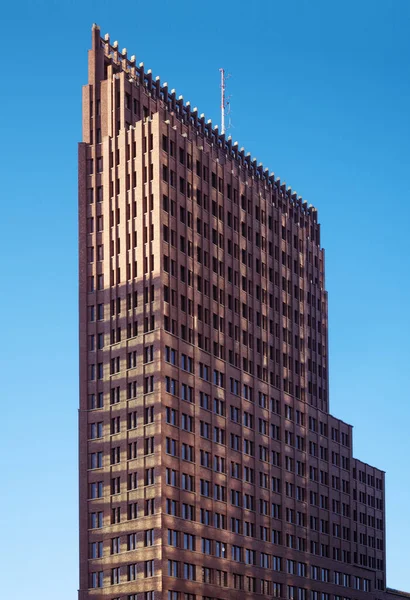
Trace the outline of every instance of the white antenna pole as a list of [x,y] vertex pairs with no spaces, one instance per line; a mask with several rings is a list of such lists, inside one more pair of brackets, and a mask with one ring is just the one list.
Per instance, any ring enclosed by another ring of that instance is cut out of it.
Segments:
[[225,132],[225,71],[222,67],[219,70],[221,74],[221,86],[220,84],[221,90],[221,134],[223,135]]

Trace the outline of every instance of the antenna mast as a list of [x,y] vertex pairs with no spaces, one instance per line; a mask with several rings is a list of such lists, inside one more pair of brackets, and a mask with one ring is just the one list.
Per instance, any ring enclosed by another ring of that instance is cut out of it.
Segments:
[[223,135],[225,132],[225,71],[222,67],[219,70],[221,74],[221,82],[220,86],[221,90],[221,134]]

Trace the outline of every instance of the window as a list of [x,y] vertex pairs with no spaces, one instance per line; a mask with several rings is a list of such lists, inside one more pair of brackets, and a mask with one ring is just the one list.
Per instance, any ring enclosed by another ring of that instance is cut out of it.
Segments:
[[184,563],[183,566],[183,578],[186,580],[196,580],[196,569],[195,565],[188,563]]
[[90,426],[90,439],[97,439],[102,437],[103,433],[103,425],[102,421],[97,423],[92,423]]
[[101,558],[103,555],[103,542],[101,541],[99,542],[94,542],[90,544],[89,555],[90,558]]
[[195,481],[194,476],[189,474],[183,473],[182,476],[182,489],[193,492],[195,491]]
[[182,443],[182,459],[187,461],[194,462],[194,450],[193,446],[191,446],[185,443]]
[[179,533],[178,531],[169,529],[168,532],[168,545],[176,547],[178,547],[179,543],[178,543],[180,531]]
[[89,468],[91,469],[102,468],[103,464],[103,452],[99,451],[101,452],[97,452],[89,454]]
[[151,374],[151,376],[145,377],[144,380],[144,394],[146,394],[154,391],[154,378]]
[[154,561],[152,558],[151,560],[145,561],[144,568],[144,576],[145,578],[149,577],[153,577],[155,572],[155,568]]
[[200,362],[199,365],[199,376],[207,381],[211,380],[210,379],[210,370],[208,366]]
[[154,406],[148,406],[150,407],[146,407],[144,413],[144,424],[154,423]]
[[167,437],[166,440],[166,453],[171,455],[172,456],[176,456],[178,455],[177,448],[177,440]]
[[190,432],[194,432],[194,420],[193,416],[183,413],[182,415],[181,426],[183,430]]
[[168,560],[168,576],[173,577],[178,577],[179,575],[179,562],[175,560]]
[[195,508],[193,505],[189,505],[183,502],[182,507],[182,518],[186,520],[190,520],[194,521],[195,519]]
[[183,539],[183,548],[188,550],[195,551],[195,536],[191,534],[185,533],[184,532]]
[[193,359],[190,357],[182,353],[181,358],[181,368],[186,371],[193,373],[194,371],[193,363]]
[[98,512],[94,512],[90,513],[90,527],[91,529],[104,527],[103,526],[103,512],[102,511]]
[[121,582],[121,577],[120,567],[116,567],[111,569],[111,584],[113,585],[117,584]]
[[170,363],[174,365],[176,365],[176,350],[168,346],[165,346],[165,361]]
[[227,556],[227,548],[226,544],[222,542],[216,541],[215,544],[215,554],[217,557],[226,558]]
[[202,553],[210,555],[212,552],[212,540],[207,538],[202,538],[201,543],[201,549]]
[[194,399],[193,398],[194,396],[192,387],[184,383],[181,386],[181,399],[186,401],[189,402],[193,403]]
[[154,350],[153,345],[149,345],[151,346],[146,346],[144,349],[144,363],[152,362],[154,359]]
[[155,483],[155,472],[153,467],[151,467],[146,469],[145,468],[144,480],[144,484],[145,486],[152,485]]
[[102,588],[103,586],[103,571],[97,571],[99,572],[94,572],[90,574],[90,588]]
[[211,410],[210,399],[209,395],[203,392],[200,392],[200,407],[205,409],[207,410]]
[[178,516],[178,502],[174,500],[167,498],[166,501],[166,513],[174,516]]
[[174,379],[166,375],[165,380],[165,388],[167,392],[173,395],[177,395],[177,381]]
[[200,421],[200,435],[205,438],[210,439],[211,435],[210,434],[211,428],[210,424],[204,421]]
[[127,567],[127,580],[130,581],[135,581],[137,578],[137,564],[133,563],[135,564],[128,564]]
[[210,481],[202,479],[200,481],[200,492],[202,496],[210,497]]
[[144,453],[145,455],[154,453],[154,437],[144,438]]
[[221,387],[224,387],[224,374],[221,372],[215,369],[213,371],[213,381],[214,385]]
[[175,470],[167,467],[166,470],[166,481],[167,485],[170,485],[178,487],[178,472]]
[[166,422],[171,425],[178,426],[178,411],[175,409],[168,407],[166,407]]

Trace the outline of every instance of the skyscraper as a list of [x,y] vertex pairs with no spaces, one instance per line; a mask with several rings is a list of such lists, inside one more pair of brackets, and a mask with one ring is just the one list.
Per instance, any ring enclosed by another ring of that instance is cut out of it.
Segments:
[[385,557],[384,472],[353,458],[352,427],[329,413],[327,310],[324,255],[316,211],[208,122],[133,57],[93,26],[88,83],[83,89],[83,141],[79,146],[80,384],[80,600],[230,600],[234,598],[282,598],[292,600],[357,600],[385,598]]

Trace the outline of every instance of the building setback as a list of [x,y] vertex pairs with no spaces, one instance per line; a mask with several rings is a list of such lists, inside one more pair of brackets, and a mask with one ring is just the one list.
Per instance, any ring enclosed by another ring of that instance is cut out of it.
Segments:
[[215,600],[279,598],[301,600],[382,600],[386,594],[385,551],[384,472],[354,459],[352,427],[330,414],[328,399],[328,323],[324,257],[316,211],[209,123],[133,57],[93,26],[87,85],[83,89],[83,142],[79,144],[80,411],[79,422],[80,519],[80,600]]
[[410,593],[408,593],[390,588],[387,588],[386,593],[384,597],[385,600],[394,600],[405,599],[403,598],[409,599],[410,597]]

